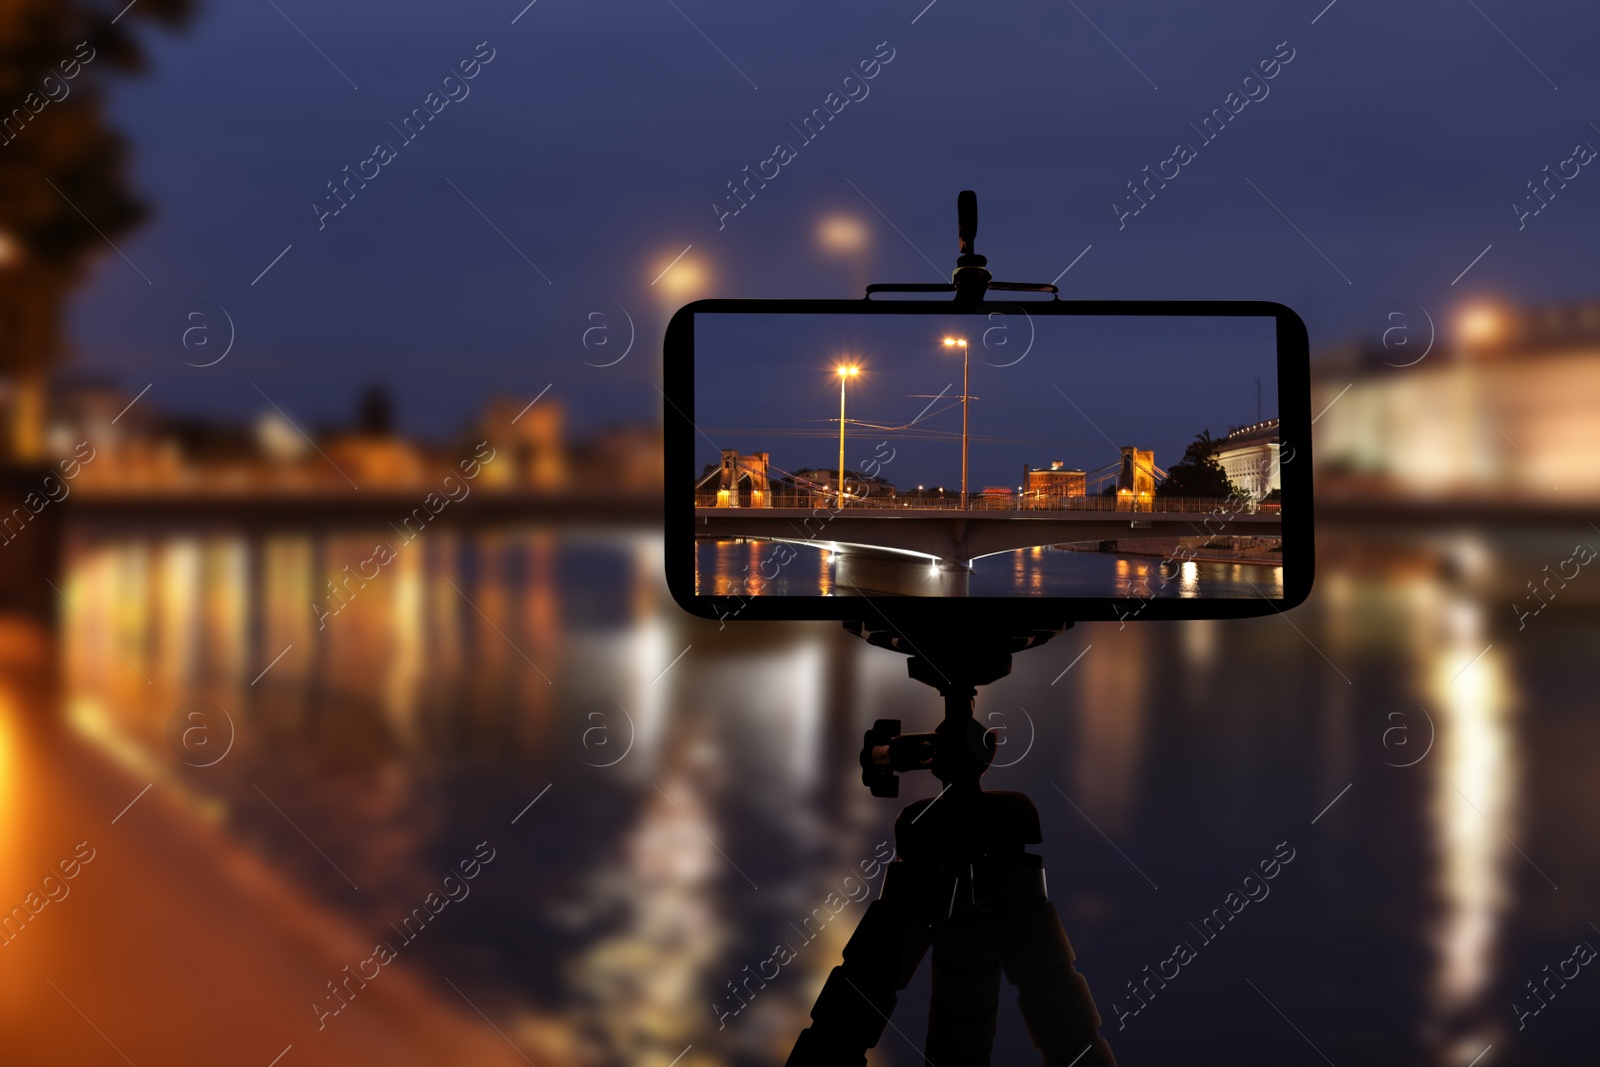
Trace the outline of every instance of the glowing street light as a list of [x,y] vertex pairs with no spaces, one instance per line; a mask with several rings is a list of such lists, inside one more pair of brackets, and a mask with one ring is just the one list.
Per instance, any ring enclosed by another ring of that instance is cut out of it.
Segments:
[[967,340],[963,338],[945,337],[942,342],[945,347],[960,347],[963,357],[963,391],[962,398],[963,417],[962,440],[962,469],[960,507],[964,512],[968,507],[968,423],[969,379],[969,353]]
[[843,509],[845,505],[845,411],[846,383],[852,378],[859,376],[860,370],[859,366],[841,364],[835,369],[840,380],[839,463],[838,508]]
[[851,284],[857,296],[864,293],[867,282],[868,257],[867,252],[871,242],[871,233],[866,223],[858,217],[847,214],[830,214],[820,220],[816,235],[819,247],[828,255],[844,261],[848,266]]
[[712,280],[708,267],[694,256],[686,256],[688,247],[678,257],[665,262],[650,284],[651,288],[657,290],[668,303],[675,305],[698,296],[709,288]]
[[823,248],[833,253],[848,254],[862,252],[866,247],[870,238],[867,228],[857,217],[844,215],[834,215],[823,219],[818,232],[818,239]]
[[0,229],[0,268],[7,268],[19,265],[24,258],[22,245],[10,234]]
[[1458,326],[1462,341],[1471,344],[1483,344],[1497,339],[1502,334],[1503,324],[1500,315],[1492,308],[1485,306],[1469,308],[1459,319]]

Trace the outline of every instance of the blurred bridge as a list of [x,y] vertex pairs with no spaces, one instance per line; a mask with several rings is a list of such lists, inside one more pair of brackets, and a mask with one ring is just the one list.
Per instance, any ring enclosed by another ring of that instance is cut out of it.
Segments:
[[395,528],[406,524],[463,526],[515,522],[545,525],[594,525],[660,528],[662,509],[661,495],[650,492],[621,492],[585,487],[576,489],[484,488],[456,500],[424,488],[270,492],[239,492],[147,490],[75,492],[55,509],[64,521],[91,524],[104,529],[147,528],[253,530],[310,530],[351,528]]

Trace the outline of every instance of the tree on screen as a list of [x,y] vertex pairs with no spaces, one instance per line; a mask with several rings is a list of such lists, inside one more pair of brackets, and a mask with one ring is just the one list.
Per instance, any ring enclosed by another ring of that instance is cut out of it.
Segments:
[[1186,448],[1183,458],[1168,469],[1167,476],[1158,486],[1157,493],[1162,496],[1217,499],[1245,495],[1229,479],[1224,468],[1215,457],[1215,451],[1220,443],[1205,429],[1200,432]]

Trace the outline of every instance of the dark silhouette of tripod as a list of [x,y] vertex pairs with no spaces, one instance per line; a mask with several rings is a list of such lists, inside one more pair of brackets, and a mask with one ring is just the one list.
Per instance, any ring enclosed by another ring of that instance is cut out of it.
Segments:
[[932,733],[902,734],[898,720],[878,720],[865,737],[861,760],[863,779],[875,796],[898,796],[898,772],[927,768],[945,787],[938,796],[906,806],[895,822],[897,857],[887,868],[882,894],[869,907],[843,952],[843,962],[830,973],[787,1063],[789,1067],[854,1067],[865,1064],[865,1050],[878,1044],[901,993],[932,948],[932,991],[924,1061],[937,1067],[988,1067],[995,1035],[1002,973],[1018,990],[1018,1006],[1046,1067],[1116,1067],[1109,1046],[1098,1034],[1101,1021],[1053,904],[1047,899],[1043,861],[1025,848],[1042,840],[1037,810],[1025,794],[980,789],[980,778],[993,760],[998,737],[973,719],[976,689],[1010,673],[1011,653],[1040,644],[1059,629],[984,640],[972,634],[920,636],[917,647],[898,632],[845,624],[873,644],[909,654],[909,676],[936,688],[944,698],[944,719]]

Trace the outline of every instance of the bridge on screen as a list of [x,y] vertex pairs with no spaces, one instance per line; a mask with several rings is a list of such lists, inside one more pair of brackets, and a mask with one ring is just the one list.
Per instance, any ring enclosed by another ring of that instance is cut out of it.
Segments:
[[761,540],[807,546],[836,554],[841,584],[902,594],[963,595],[974,559],[1038,546],[1146,539],[1206,538],[1219,535],[1281,536],[1281,521],[1278,511],[1238,512],[1232,502],[1215,501],[1210,508],[1200,508],[1197,501],[1183,501],[1184,510],[1164,510],[1159,496],[1150,511],[1036,511],[930,508],[739,508],[697,507],[695,513],[696,538]]

